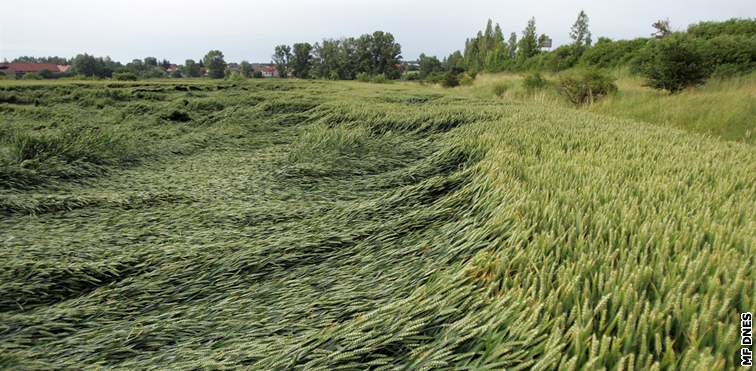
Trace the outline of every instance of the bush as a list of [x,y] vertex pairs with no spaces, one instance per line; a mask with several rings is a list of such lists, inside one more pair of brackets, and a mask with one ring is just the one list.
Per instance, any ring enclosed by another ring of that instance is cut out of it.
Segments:
[[756,37],[751,37],[735,35],[722,35],[710,39],[698,41],[702,44],[699,48],[702,52],[705,63],[716,77],[727,77],[747,73],[756,68]]
[[450,71],[445,74],[443,80],[442,78],[441,84],[443,87],[448,88],[459,86],[460,84],[458,77],[458,75],[452,71]]
[[556,49],[550,53],[544,53],[541,62],[541,67],[556,72],[565,70],[571,68],[576,65],[580,57],[583,53],[585,49],[584,47],[578,47],[574,45],[563,45]]
[[738,64],[724,64],[716,66],[710,78],[722,79],[731,78],[745,75],[749,73],[753,70],[753,66],[744,65]]
[[591,104],[601,98],[617,91],[617,87],[614,82],[614,78],[597,70],[586,70],[575,72],[561,77],[558,84],[560,93],[572,103],[578,105]]
[[112,78],[112,79],[120,81],[134,81],[138,80],[138,79],[137,75],[131,72],[125,71],[123,72],[119,72],[113,73]]
[[401,76],[401,80],[408,81],[415,81],[420,80],[420,75],[419,71],[406,71],[408,72],[404,72]]
[[667,90],[672,93],[678,92],[688,87],[694,86],[704,83],[710,74],[712,66],[706,63],[702,49],[702,42],[683,34],[676,34],[651,42],[640,52],[638,61],[640,73],[647,78],[647,85],[653,88]]
[[579,63],[583,65],[601,68],[610,68],[617,67],[631,63],[634,56],[648,43],[649,39],[643,38],[639,38],[631,40],[623,40],[613,41],[607,38],[600,38],[598,42],[592,47],[585,50],[580,59]]
[[27,73],[22,76],[22,79],[27,80],[42,80],[43,78],[40,74],[36,73]]
[[548,85],[548,81],[542,77],[540,73],[536,72],[527,75],[523,81],[523,86],[528,93],[531,93],[537,90],[543,89]]
[[356,74],[356,80],[360,81],[361,82],[370,82],[371,80],[371,76],[367,73],[363,72]]
[[443,81],[445,77],[445,73],[437,71],[428,75],[424,80],[427,82],[434,84],[438,83],[439,84]]
[[379,75],[374,75],[370,80],[370,82],[379,84],[388,83],[391,81],[383,74],[377,74]]
[[260,71],[254,71],[252,75],[254,79],[255,78],[263,78],[263,73]]
[[711,21],[707,21],[689,26],[688,32],[691,36],[705,38],[711,38],[723,35],[756,36],[756,19],[732,19],[723,22]]

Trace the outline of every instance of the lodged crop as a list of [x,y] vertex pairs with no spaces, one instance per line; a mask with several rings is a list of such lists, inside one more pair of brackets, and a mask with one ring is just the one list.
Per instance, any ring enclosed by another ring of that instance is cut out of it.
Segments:
[[756,151],[753,146],[571,109],[464,97],[412,85],[308,81],[257,80],[246,82],[0,84],[0,239],[5,258],[0,263],[0,368],[277,369],[733,369],[739,347],[738,313],[754,309],[756,240]]

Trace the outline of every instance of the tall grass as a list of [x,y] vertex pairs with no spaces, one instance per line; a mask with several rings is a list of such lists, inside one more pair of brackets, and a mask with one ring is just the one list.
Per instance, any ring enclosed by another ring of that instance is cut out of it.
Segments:
[[[706,134],[728,140],[754,143],[754,117],[756,117],[756,73],[745,76],[722,80],[714,79],[701,86],[673,95],[645,87],[643,79],[631,75],[626,71],[616,71],[618,92],[596,102],[585,109],[597,113],[634,120]],[[522,100],[561,107],[569,107],[553,88],[545,88],[534,92],[526,90],[522,83],[523,76],[510,74],[485,74],[478,77],[473,87],[460,89],[461,93],[482,98],[490,98],[496,96],[506,100]],[[498,94],[494,90],[503,84],[508,87]],[[557,80],[557,75],[551,75],[547,78],[553,81]]]

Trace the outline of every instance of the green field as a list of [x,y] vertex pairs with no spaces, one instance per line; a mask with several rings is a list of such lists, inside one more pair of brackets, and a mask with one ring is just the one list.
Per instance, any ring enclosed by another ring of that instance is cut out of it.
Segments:
[[658,369],[711,370],[736,368],[739,348],[739,313],[756,309],[756,148],[752,142],[608,115],[596,108],[579,110],[562,106],[405,84],[280,80],[207,81],[186,79],[131,83],[99,82],[3,82],[0,86],[0,237],[4,258],[0,262],[0,369],[381,369]]

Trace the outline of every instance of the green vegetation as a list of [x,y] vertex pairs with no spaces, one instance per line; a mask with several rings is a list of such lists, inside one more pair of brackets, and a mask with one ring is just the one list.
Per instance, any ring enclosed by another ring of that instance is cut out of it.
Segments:
[[[450,90],[408,83],[384,84],[291,80],[169,80],[150,82],[71,82],[5,81],[0,84],[0,215],[0,235],[7,258],[0,263],[0,369],[64,368],[215,369],[461,368],[466,369],[733,369],[739,343],[737,313],[754,309],[756,238],[751,211],[756,207],[756,147],[564,106],[488,98],[499,84],[509,84],[502,97],[524,89],[519,77],[480,75],[472,86]],[[611,106],[648,96],[666,107],[681,99],[692,105],[697,94],[737,94],[710,81],[699,90],[671,96],[628,83],[626,77],[618,79],[619,92],[586,108],[622,112]],[[753,104],[753,78],[734,89]]]
[[615,41],[601,37],[593,46],[588,15],[582,10],[570,31],[571,43],[549,51],[544,49],[549,36],[537,34],[535,18],[530,19],[519,40],[514,32],[506,42],[500,26],[489,20],[484,31],[479,31],[475,37],[466,41],[463,53],[456,51],[442,61],[435,57],[421,54],[416,68],[420,71],[420,79],[434,83],[441,83],[446,73],[452,71],[458,75],[465,72],[473,78],[479,73],[518,72],[558,72],[570,70],[628,69],[635,74],[646,78],[648,86],[676,93],[702,84],[710,78],[726,78],[746,75],[756,70],[756,19],[734,19],[722,22],[703,22],[690,26],[687,32],[672,33],[667,19],[653,24],[656,38],[642,38]]
[[211,78],[224,78],[226,71],[226,67],[227,65],[224,59],[224,56],[222,52],[218,50],[213,50],[208,52],[203,59],[203,64],[207,67],[208,76]]
[[[600,99],[592,104],[586,105],[584,109],[601,114],[651,123],[656,125],[676,128],[715,136],[724,139],[756,144],[756,128],[752,117],[756,117],[756,72],[749,75],[723,79],[712,78],[702,86],[673,95],[646,87],[645,79],[623,71],[617,71],[612,73],[616,79],[617,91]],[[548,82],[547,87],[528,91],[523,75],[505,73],[495,74],[479,74],[472,86],[459,89],[460,94],[486,99],[496,96],[509,100],[519,100],[557,107],[568,108],[572,107],[572,103],[560,94],[558,82],[563,75],[570,75],[572,71],[564,73],[543,75]]]
[[[277,45],[273,59],[277,64],[279,73],[293,67],[296,72],[294,77],[339,80],[352,80],[357,79],[358,75],[377,76],[391,80],[399,79],[401,75],[399,64],[401,57],[401,45],[395,41],[394,37],[390,32],[376,31],[371,34],[365,34],[356,38],[352,37],[340,39],[325,39],[313,45],[306,43],[300,43],[294,44],[294,54],[291,53],[292,48],[286,45]],[[286,78],[286,73],[281,75]]]
[[[599,99],[614,93],[618,90],[613,77],[594,70],[587,70],[561,75],[558,84],[559,92],[572,104],[577,105],[592,104]],[[524,84],[527,89],[532,87],[537,79],[525,77]],[[542,87],[546,83],[540,83]]]

